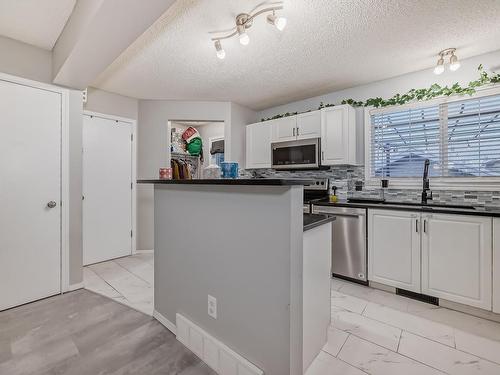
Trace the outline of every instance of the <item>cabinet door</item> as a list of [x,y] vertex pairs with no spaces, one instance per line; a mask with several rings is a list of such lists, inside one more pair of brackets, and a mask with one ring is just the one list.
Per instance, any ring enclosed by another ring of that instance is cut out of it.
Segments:
[[322,164],[324,165],[347,164],[348,146],[348,133],[347,129],[348,119],[348,113],[347,108],[339,106],[340,107],[332,107],[321,110],[321,140]]
[[483,217],[458,215],[434,214],[430,215],[423,215],[422,258],[422,293],[456,302],[485,309],[491,310],[492,276],[492,219]]
[[314,111],[297,115],[297,127],[296,134],[298,139],[319,138],[321,131],[321,111]]
[[369,268],[368,279],[383,284],[419,293],[420,289],[420,214],[400,211],[380,210],[369,210],[368,219],[368,264]]
[[493,221],[493,312],[500,313],[500,218],[494,218]]
[[271,121],[272,133],[272,141],[276,142],[283,141],[288,141],[296,139],[296,116],[290,116]]
[[251,124],[246,127],[246,169],[259,168],[271,168],[271,124],[268,122],[260,122],[262,123]]

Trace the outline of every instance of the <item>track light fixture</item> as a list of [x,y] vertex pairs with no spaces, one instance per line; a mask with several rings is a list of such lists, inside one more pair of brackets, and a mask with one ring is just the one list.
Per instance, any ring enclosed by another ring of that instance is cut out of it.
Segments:
[[439,75],[443,73],[445,69],[445,57],[450,56],[449,59],[449,68],[451,71],[455,71],[459,69],[460,67],[460,63],[455,53],[456,53],[456,48],[450,48],[443,50],[438,54],[439,56],[436,67],[434,69],[434,74]]
[[276,27],[279,31],[283,31],[287,24],[287,20],[285,17],[276,15],[276,11],[283,9],[283,1],[276,1],[278,2],[266,3],[259,6],[250,13],[242,13],[237,16],[235,20],[236,26],[228,31],[212,32],[209,34],[217,34],[211,38],[214,43],[218,59],[225,59],[225,52],[222,47],[221,40],[232,38],[234,36],[238,35],[239,41],[241,45],[245,46],[249,44],[250,38],[247,31],[252,25],[255,18],[261,14],[272,13],[267,15],[267,22]]

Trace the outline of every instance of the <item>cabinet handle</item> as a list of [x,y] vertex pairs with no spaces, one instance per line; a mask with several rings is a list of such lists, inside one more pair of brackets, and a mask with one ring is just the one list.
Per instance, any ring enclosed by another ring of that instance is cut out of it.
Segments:
[[416,233],[419,233],[419,221],[420,220],[416,219],[416,225],[415,230],[416,228]]
[[423,229],[424,233],[427,233],[427,227],[426,225],[427,221],[428,220],[424,219],[423,224]]
[[324,161],[324,151],[321,152],[322,157],[322,161]]
[[295,129],[297,128],[293,128],[293,136],[295,136]]
[[296,135],[299,136],[299,129],[297,126],[296,131]]

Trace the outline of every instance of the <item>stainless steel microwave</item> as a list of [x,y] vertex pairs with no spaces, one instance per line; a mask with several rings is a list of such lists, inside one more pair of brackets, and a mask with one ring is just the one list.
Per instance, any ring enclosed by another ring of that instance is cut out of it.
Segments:
[[320,166],[320,138],[313,138],[309,139],[272,143],[271,148],[272,168],[281,170],[300,169],[318,169]]

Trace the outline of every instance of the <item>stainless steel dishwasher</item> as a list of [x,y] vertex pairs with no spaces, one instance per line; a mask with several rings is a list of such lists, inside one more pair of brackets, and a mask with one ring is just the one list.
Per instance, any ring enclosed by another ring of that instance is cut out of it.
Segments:
[[318,213],[326,213],[335,215],[337,219],[333,222],[332,239],[332,275],[351,279],[360,282],[367,282],[367,256],[366,215],[366,209],[362,208],[336,207],[313,205],[313,212]]

